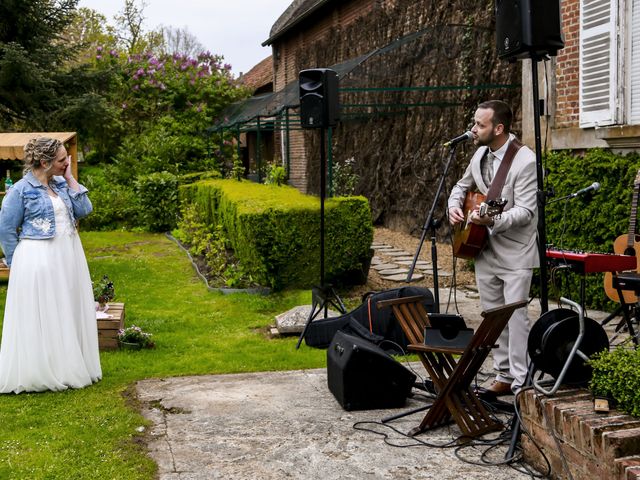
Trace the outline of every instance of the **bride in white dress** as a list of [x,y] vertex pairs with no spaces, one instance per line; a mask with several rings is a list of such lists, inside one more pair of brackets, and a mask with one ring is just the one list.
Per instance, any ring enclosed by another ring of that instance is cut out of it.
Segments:
[[0,348],[0,393],[35,392],[49,390],[57,391],[69,388],[82,388],[102,378],[98,348],[97,327],[91,281],[85,256],[75,225],[77,219],[88,215],[92,209],[86,189],[72,177],[66,149],[58,140],[40,137],[30,141],[25,147],[25,176],[7,192],[0,211],[0,240],[7,265],[11,266]]

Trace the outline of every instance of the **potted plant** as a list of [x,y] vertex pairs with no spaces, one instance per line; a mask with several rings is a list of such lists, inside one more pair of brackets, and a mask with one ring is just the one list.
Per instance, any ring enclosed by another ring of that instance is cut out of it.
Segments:
[[122,349],[127,349],[138,350],[144,348],[154,348],[155,344],[151,339],[152,334],[143,331],[140,327],[133,325],[118,331],[118,341]]
[[93,282],[93,289],[94,299],[98,304],[100,310],[105,310],[107,303],[115,298],[115,294],[114,285],[107,275],[103,275],[101,279],[97,281]]

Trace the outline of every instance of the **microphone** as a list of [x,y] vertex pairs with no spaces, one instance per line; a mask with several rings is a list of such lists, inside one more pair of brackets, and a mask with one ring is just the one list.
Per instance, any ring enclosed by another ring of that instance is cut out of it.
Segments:
[[445,143],[444,144],[445,147],[449,147],[449,146],[453,147],[459,143],[469,140],[473,138],[473,135],[471,131],[468,131],[463,134]]
[[593,184],[574,193],[570,194],[568,198],[573,198],[585,193],[592,191],[596,191],[600,189],[600,183],[598,182],[594,182]]

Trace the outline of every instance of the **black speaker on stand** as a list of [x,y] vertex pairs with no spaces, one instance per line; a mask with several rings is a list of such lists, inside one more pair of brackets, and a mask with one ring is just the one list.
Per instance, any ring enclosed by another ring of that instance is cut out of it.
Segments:
[[[534,121],[538,208],[538,249],[540,262],[539,275],[541,313],[545,314],[548,310],[548,292],[546,262],[546,223],[545,214],[546,196],[543,180],[543,170],[541,148],[540,106],[538,76],[538,62],[551,56],[555,56],[564,46],[561,24],[560,0],[496,0],[496,42],[498,57],[511,62],[527,58],[531,59],[531,68]],[[510,446],[505,456],[506,461],[513,459],[520,432],[520,423],[517,414],[512,421],[512,436]],[[531,366],[524,386],[531,386],[533,372]]]
[[337,331],[327,351],[327,376],[329,389],[344,409],[348,411],[353,410],[380,409],[400,407],[404,405],[416,380],[416,375],[403,366],[381,348],[362,338]]
[[561,21],[559,0],[496,0],[496,36],[498,57],[513,61],[524,58],[532,58],[532,55],[539,56],[549,55],[555,56],[564,46],[561,30]]
[[320,285],[312,288],[312,309],[295,348],[299,348],[311,323],[321,311],[324,311],[324,316],[326,320],[328,306],[331,305],[344,315],[347,309],[331,285],[325,284],[325,223],[326,171],[325,129],[337,125],[339,118],[338,85],[337,73],[330,69],[320,68],[299,71],[300,116],[302,129],[320,129],[320,158],[321,162],[320,175]]

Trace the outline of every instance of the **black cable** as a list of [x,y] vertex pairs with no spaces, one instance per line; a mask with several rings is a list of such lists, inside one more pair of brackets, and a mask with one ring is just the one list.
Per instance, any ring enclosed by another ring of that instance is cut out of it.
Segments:
[[[447,442],[438,444],[422,440],[416,437],[411,437],[398,429],[388,424],[374,421],[361,421],[353,424],[354,429],[368,432],[382,436],[385,444],[399,448],[406,448],[420,446],[435,448],[454,448],[454,454],[459,460],[469,464],[487,467],[507,465],[519,472],[528,475],[533,479],[538,478],[549,478],[551,471],[550,463],[541,448],[526,429],[521,426],[523,434],[527,435],[531,442],[538,451],[546,463],[546,472],[541,474],[536,472],[523,462],[523,455],[520,446],[517,453],[512,458],[495,461],[489,458],[497,448],[508,445],[511,439],[511,430],[507,428],[493,438],[487,438],[483,436],[471,439],[463,435],[454,438]],[[411,439],[411,443],[400,444],[392,440],[389,433],[377,430],[366,425],[382,426],[404,438]],[[518,399],[523,392],[533,387],[525,387],[518,392],[514,400],[514,412],[522,426],[522,421],[518,407]],[[471,450],[479,452],[479,460],[472,459],[468,456],[464,456],[464,452]],[[499,420],[495,415],[493,419],[504,425],[513,423]]]

